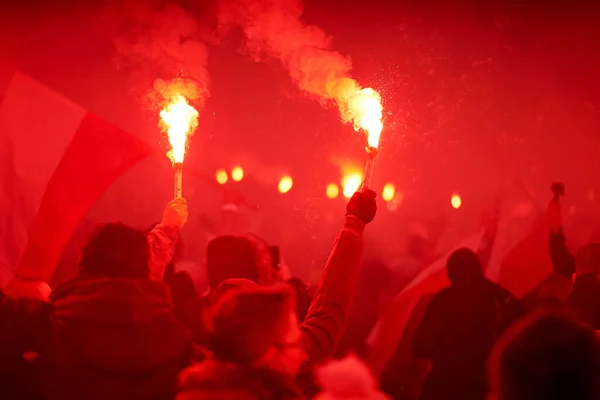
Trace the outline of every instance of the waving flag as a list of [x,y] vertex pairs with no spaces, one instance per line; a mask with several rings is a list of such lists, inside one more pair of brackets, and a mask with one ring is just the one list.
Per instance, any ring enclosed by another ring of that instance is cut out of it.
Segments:
[[123,131],[23,74],[15,73],[0,106],[0,177],[3,184],[0,200],[0,284],[5,285],[15,272],[21,276],[34,277],[49,281],[64,249],[75,228],[93,205],[113,182],[131,167],[149,154],[149,148],[137,138]]

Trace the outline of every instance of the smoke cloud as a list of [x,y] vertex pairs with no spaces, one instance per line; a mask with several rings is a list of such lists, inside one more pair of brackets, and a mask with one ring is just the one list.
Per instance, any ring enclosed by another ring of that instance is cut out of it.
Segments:
[[334,103],[339,109],[343,121],[353,123],[356,130],[361,126],[364,111],[358,105],[368,96],[380,101],[379,95],[371,89],[363,89],[351,76],[352,64],[350,59],[331,49],[331,38],[327,36],[323,30],[315,26],[305,24],[302,20],[303,6],[301,0],[222,0],[218,10],[218,20],[221,28],[226,32],[236,27],[240,27],[244,33],[248,50],[255,56],[266,54],[279,59],[288,70],[291,77],[298,87],[319,99],[323,105]]
[[180,5],[171,3],[167,4],[147,1],[112,7],[105,16],[105,21],[111,21],[113,31],[113,41],[117,52],[116,63],[118,68],[126,70],[131,73],[133,89],[143,95],[145,106],[153,110],[161,108],[165,100],[172,98],[174,93],[180,93],[193,103],[196,108],[202,109],[209,94],[210,81],[207,67],[208,49],[199,39],[200,34],[198,23],[194,16]]

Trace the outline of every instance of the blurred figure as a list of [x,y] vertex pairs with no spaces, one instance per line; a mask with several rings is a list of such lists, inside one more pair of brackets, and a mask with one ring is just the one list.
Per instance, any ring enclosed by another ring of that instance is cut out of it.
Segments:
[[487,358],[492,347],[501,334],[512,324],[521,313],[520,306],[516,299],[501,287],[485,278],[480,260],[472,250],[464,248],[454,252],[447,261],[447,275],[452,285],[435,294],[427,306],[421,322],[416,331],[411,344],[416,358],[431,359],[431,370],[425,382],[421,395],[422,400],[481,400],[485,399],[487,390],[484,370]]
[[206,252],[206,260],[208,280],[211,291],[224,281],[228,279],[237,278],[242,278],[247,279],[262,285],[272,285],[275,281],[271,257],[269,251],[268,247],[264,241],[258,239],[253,235],[231,235],[227,236],[220,236],[212,240],[208,245]]
[[313,298],[310,293],[309,288],[301,279],[297,278],[290,278],[287,282],[291,288],[295,295],[296,301],[296,311],[300,324],[304,321],[308,313],[309,309],[311,303]]
[[492,390],[490,398],[497,400],[590,400],[600,398],[600,345],[598,338],[592,330],[568,316],[560,314],[543,312],[531,315],[511,328],[497,344],[490,359]]
[[[273,296],[283,298],[276,301],[287,311],[279,313],[267,307],[263,311],[274,315],[263,315],[262,307],[242,311],[245,323],[252,328],[235,330],[236,338],[230,337],[232,350],[239,347],[244,339],[240,333],[268,329],[270,333],[256,343],[246,344],[252,351],[252,358],[248,354],[229,365],[244,383],[259,370],[260,380],[269,388],[271,384],[265,380],[264,374],[271,376],[275,373],[276,379],[272,388],[276,392],[262,392],[261,396],[239,397],[227,397],[231,394],[225,390],[222,398],[287,398],[280,391],[282,382],[286,382],[285,389],[290,398],[296,398],[296,388],[300,387],[303,393],[313,396],[318,390],[314,384],[311,365],[319,363],[332,356],[343,332],[352,295],[355,289],[358,267],[362,253],[362,236],[365,226],[374,219],[376,212],[375,192],[370,191],[355,193],[347,206],[345,223],[335,242],[329,258],[324,269],[320,284],[303,323],[297,328],[296,303],[288,300],[286,292],[293,298],[289,285],[283,285],[273,294],[260,282],[270,282],[260,279],[261,274],[254,273],[252,268],[245,269],[256,257],[241,258],[244,268],[237,264],[223,264],[239,271],[238,275],[221,281],[210,296],[213,306],[208,315],[208,326],[212,327],[209,336],[209,346],[215,353],[215,361],[208,360],[203,364],[184,373],[183,384],[179,399],[198,399],[211,398],[224,391],[223,387],[216,384],[220,389],[216,393],[205,385],[208,374],[221,369],[223,362],[236,355],[223,355],[221,348],[227,347],[226,342],[216,340],[221,310],[226,310],[222,304],[234,295],[234,300],[227,307],[234,307],[236,293],[244,293],[243,298],[263,304],[259,298]],[[291,362],[287,365],[279,366],[266,365],[268,372],[263,372],[265,357],[271,354],[276,355],[287,347],[272,341],[281,339],[295,331],[299,332],[299,346],[302,356],[299,365]],[[213,275],[213,285],[227,275],[231,276],[230,271]],[[212,260],[220,259],[228,262],[235,258],[228,254],[221,254]],[[293,314],[294,324],[279,324]],[[293,391],[287,382],[296,379]],[[214,372],[215,376],[221,376],[220,372]],[[205,382],[198,386],[194,382]],[[266,269],[261,260],[260,266]]]
[[301,334],[295,313],[295,306],[292,292],[286,286],[272,287],[253,286],[231,290],[222,296],[213,308],[211,339],[212,357],[203,363],[189,368],[182,373],[179,399],[285,399],[301,398],[302,394],[293,381],[304,359]]
[[343,400],[347,399],[362,400],[390,400],[387,396],[378,390],[376,382],[371,373],[366,365],[353,356],[349,356],[342,360],[338,361],[332,361],[318,369],[318,375],[323,391],[314,400]]
[[368,260],[362,264],[359,270],[357,286],[353,299],[348,318],[348,323],[342,340],[336,352],[337,357],[341,357],[352,352],[362,356],[365,351],[366,340],[374,327],[380,316],[381,308],[386,289],[392,276],[392,272],[382,263],[376,260]]
[[600,330],[600,282],[599,278],[600,270],[600,243],[592,243],[583,247],[578,253],[575,262],[576,269],[572,291],[567,300],[567,306],[571,308],[579,317],[593,329]]
[[[129,399],[134,398],[157,399],[171,399],[175,392],[177,372],[189,361],[191,349],[190,335],[185,326],[176,320],[169,290],[161,281],[176,235],[187,219],[187,207],[183,199],[178,199],[168,204],[162,221],[149,236],[140,231],[119,223],[106,224],[98,227],[83,248],[77,277],[51,290],[43,281],[15,280],[1,297],[0,308],[0,356],[1,370],[8,369],[12,362],[25,359],[30,361],[36,374],[26,377],[28,383],[19,382],[30,387],[38,385],[44,399]],[[153,254],[151,249],[160,251]]]
[[572,278],[575,271],[575,259],[570,252],[567,246],[563,229],[562,214],[558,196],[555,194],[548,207],[547,218],[550,228],[549,248],[552,264],[552,273],[545,278],[536,288],[522,298],[521,302],[526,310],[531,310],[541,306],[549,308],[559,308],[563,307],[572,289],[573,285]]

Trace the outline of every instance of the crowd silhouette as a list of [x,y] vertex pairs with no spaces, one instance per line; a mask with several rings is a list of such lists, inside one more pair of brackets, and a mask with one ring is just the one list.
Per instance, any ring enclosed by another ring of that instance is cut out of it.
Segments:
[[[146,232],[118,223],[98,225],[81,250],[77,277],[54,287],[39,279],[17,275],[0,293],[0,394],[5,399],[104,399],[201,400],[292,399],[551,400],[556,399],[591,400],[600,398],[600,342],[594,330],[600,329],[600,243],[588,243],[574,255],[567,249],[558,195],[551,199],[548,210],[548,248],[554,271],[532,291],[519,298],[486,276],[498,226],[498,211],[487,219],[477,248],[460,247],[450,254],[441,273],[448,284],[417,297],[406,297],[423,266],[408,275],[397,274],[384,260],[363,259],[363,231],[377,214],[376,193],[367,190],[356,192],[347,205],[344,222],[334,242],[316,291],[294,276],[279,256],[279,250],[253,234],[216,236],[206,247],[206,273],[209,291],[199,294],[189,274],[175,268],[179,250],[178,235],[188,220],[187,202],[180,197],[167,204],[161,221]],[[383,347],[387,358],[378,367],[372,355],[374,332],[397,323],[401,325],[401,339]],[[410,242],[416,265],[436,260],[429,245],[415,236]],[[405,309],[412,302],[403,322],[392,316],[394,310]]]

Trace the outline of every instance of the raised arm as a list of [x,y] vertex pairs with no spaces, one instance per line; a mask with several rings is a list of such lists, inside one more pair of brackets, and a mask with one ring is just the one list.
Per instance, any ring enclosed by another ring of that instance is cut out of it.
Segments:
[[332,355],[342,336],[346,323],[351,300],[355,288],[357,273],[362,253],[363,246],[362,235],[366,224],[372,221],[376,213],[375,193],[369,190],[355,193],[348,203],[345,221],[342,229],[336,239],[322,275],[318,289],[304,322],[300,327],[305,350],[310,362],[319,362]]
[[562,219],[560,205],[556,197],[550,201],[547,214],[550,225],[549,250],[553,266],[553,271],[558,274],[571,278],[575,271],[575,259],[566,246],[566,241],[562,225]]
[[150,278],[161,282],[166,268],[172,259],[179,232],[187,222],[188,214],[187,204],[184,198],[176,198],[166,205],[161,223],[157,224],[148,235],[148,241],[150,252]]

